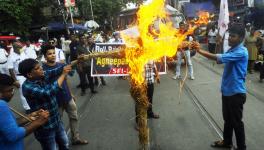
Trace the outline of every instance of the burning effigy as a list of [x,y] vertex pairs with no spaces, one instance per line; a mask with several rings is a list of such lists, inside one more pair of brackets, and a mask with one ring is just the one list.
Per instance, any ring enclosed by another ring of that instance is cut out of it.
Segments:
[[[137,114],[139,131],[139,142],[141,146],[141,149],[148,149],[149,145],[149,130],[147,124],[147,110],[149,106],[149,102],[147,98],[147,91],[145,82],[144,77],[144,65],[150,60],[158,60],[162,57],[166,56],[170,57],[174,56],[179,48],[187,47],[191,49],[195,49],[199,44],[196,42],[186,42],[185,40],[187,35],[192,34],[197,27],[201,24],[207,24],[209,20],[209,13],[205,12],[200,12],[198,19],[193,21],[189,26],[187,31],[183,33],[179,32],[179,30],[173,27],[172,23],[169,21],[161,21],[168,17],[167,16],[164,8],[165,0],[154,0],[149,4],[140,6],[137,15],[137,20],[136,24],[138,31],[138,36],[134,37],[126,34],[121,34],[122,39],[124,39],[125,43],[125,48],[121,50],[101,53],[94,53],[86,56],[87,59],[92,57],[107,56],[124,57],[129,66],[130,86],[130,93],[135,102]],[[159,19],[158,29],[153,27],[153,23]]]

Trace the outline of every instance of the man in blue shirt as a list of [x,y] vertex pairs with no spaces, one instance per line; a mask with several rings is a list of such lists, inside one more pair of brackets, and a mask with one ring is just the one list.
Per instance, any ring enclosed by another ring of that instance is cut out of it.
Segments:
[[[22,84],[22,91],[32,111],[40,109],[44,109],[49,111],[50,117],[47,123],[36,131],[34,133],[36,138],[40,143],[43,150],[52,150],[56,149],[57,145],[61,149],[65,150],[69,149],[69,144],[67,135],[64,128],[63,124],[59,115],[58,106],[56,99],[56,95],[62,87],[63,82],[67,75],[71,70],[71,65],[64,65],[55,69],[44,72],[41,66],[36,60],[32,59],[24,59],[19,65],[19,71],[22,75],[26,77],[26,81]],[[51,78],[59,75],[59,78],[53,82],[49,82]]]
[[246,100],[246,89],[245,82],[246,78],[248,57],[248,53],[247,49],[243,46],[243,42],[245,35],[245,29],[242,25],[238,24],[233,24],[229,29],[229,36],[228,43],[231,48],[227,52],[223,54],[213,54],[198,48],[197,52],[206,57],[215,60],[219,63],[224,63],[225,65],[223,74],[222,79],[221,89],[222,97],[222,101],[224,124],[224,131],[223,135],[224,139],[219,141],[215,141],[211,146],[213,147],[226,148],[232,148],[232,141],[233,129],[236,137],[237,145],[237,150],[246,150],[244,124],[242,120],[243,114],[243,105]]
[[[65,109],[68,115],[71,132],[72,140],[71,138],[72,142],[73,145],[88,144],[87,140],[80,139],[79,134],[78,125],[79,127],[79,120],[77,112],[77,107],[75,101],[75,99],[68,85],[67,78],[63,81],[62,87],[62,91],[61,89],[56,95],[56,99],[59,107],[59,111],[61,118],[63,114],[63,112]],[[44,71],[51,70],[58,68],[64,65],[64,64],[56,62],[55,46],[47,45],[42,47],[41,51],[46,61],[47,62],[42,65]],[[59,75],[55,76],[53,76],[50,80],[50,82],[54,82],[58,79]]]
[[[12,114],[10,109],[7,103],[11,100],[14,94],[14,79],[9,76],[5,74],[0,74],[0,127],[0,149],[3,150],[23,150],[24,146],[23,141],[24,137],[28,135],[44,124],[48,121],[49,113],[48,111],[40,110],[36,112],[35,111],[35,115],[32,114],[27,116],[29,119],[33,119],[31,123],[24,127],[20,127],[17,122],[15,116]],[[23,124],[27,122],[24,118],[19,120],[22,125]],[[29,117],[36,117],[35,121],[34,119]]]

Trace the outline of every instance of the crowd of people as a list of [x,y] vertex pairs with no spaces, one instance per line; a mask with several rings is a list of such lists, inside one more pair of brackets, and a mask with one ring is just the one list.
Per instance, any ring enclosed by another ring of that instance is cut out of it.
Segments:
[[[91,62],[89,59],[84,61],[84,54],[92,53],[95,43],[95,38],[99,42],[121,42],[119,33],[113,33],[113,39],[109,39],[99,34],[95,37],[87,35],[71,35],[69,40],[62,36],[60,40],[61,46],[56,38],[51,38],[45,44],[42,39],[38,45],[42,47],[39,49],[28,40],[24,44],[18,40],[12,43],[10,49],[5,45],[1,45],[0,54],[0,104],[0,114],[1,118],[0,135],[0,144],[2,149],[23,149],[23,138],[33,132],[36,138],[39,142],[42,148],[46,150],[52,150],[57,148],[62,149],[69,149],[69,143],[73,145],[79,145],[88,144],[88,141],[80,138],[79,130],[78,128],[79,124],[78,109],[75,102],[76,98],[72,93],[67,76],[73,74],[73,68],[75,68],[79,76],[80,84],[76,86],[81,88],[81,96],[85,96],[85,89],[90,88],[92,95],[97,93],[94,85],[98,85],[100,81],[102,85],[106,85],[104,78],[97,79],[91,76]],[[19,89],[20,99],[26,115],[18,119],[11,113],[11,109],[7,104],[12,98],[14,94],[14,86]],[[64,111],[67,113],[69,120],[71,135],[70,143],[61,119]]]
[[[83,56],[93,52],[95,47],[95,43],[123,43],[118,32],[113,33],[113,38],[109,38],[102,31],[95,35],[71,35],[69,37],[62,36],[59,40],[55,38],[51,38],[45,44],[42,39],[37,46],[32,44],[27,39],[24,45],[18,41],[12,42],[12,48],[8,50],[7,45],[1,45],[0,52],[0,114],[1,118],[0,125],[0,145],[7,149],[23,149],[23,138],[27,135],[33,132],[43,149],[56,149],[56,145],[61,149],[69,149],[69,142],[73,145],[88,144],[87,140],[80,138],[78,126],[79,122],[78,113],[78,109],[75,102],[76,98],[69,87],[68,75],[72,75],[75,69],[78,74],[80,83],[76,87],[81,89],[80,94],[82,96],[86,95],[86,88],[90,89],[91,94],[97,94],[96,85],[100,84],[107,85],[103,77],[98,78],[91,76],[91,59],[85,60]],[[247,73],[253,73],[253,69],[256,61],[263,50],[263,36],[257,33],[251,25],[247,23],[246,30],[242,25],[232,24],[228,31],[228,44],[230,48],[225,53],[217,54],[217,46],[219,42],[217,38],[217,30],[215,26],[210,29],[208,35],[208,51],[202,50],[200,46],[196,44],[195,51],[208,58],[225,64],[221,89],[222,95],[224,126],[224,140],[213,142],[212,147],[231,148],[233,144],[232,139],[232,134],[234,129],[236,137],[238,150],[246,150],[244,125],[242,120],[243,106],[246,101],[246,95],[245,78]],[[156,66],[154,61],[149,61],[145,67],[145,78],[147,86],[147,95],[150,105],[148,111],[148,118],[158,119],[159,115],[154,113],[152,109],[154,86],[155,82],[160,82]],[[176,73],[173,79],[181,79],[181,64],[184,58],[187,64],[189,79],[194,80],[193,66],[191,60],[191,52],[189,46],[180,46],[177,52],[177,56]],[[22,126],[28,122],[24,117],[17,122],[7,103],[11,100],[14,94],[14,86],[19,89],[20,99],[25,112],[31,123],[26,126]],[[64,111],[66,111],[69,119],[71,134],[71,143],[65,131],[64,125],[61,119]],[[183,34],[187,31],[186,24],[181,21],[179,31]],[[264,77],[264,65],[262,65],[260,71],[260,82]],[[197,39],[189,34],[185,40],[190,42]],[[139,130],[137,124],[135,129]]]

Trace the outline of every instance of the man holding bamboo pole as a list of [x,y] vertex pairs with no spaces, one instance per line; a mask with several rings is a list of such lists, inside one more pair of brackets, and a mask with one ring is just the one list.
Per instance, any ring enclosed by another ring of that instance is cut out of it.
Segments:
[[[56,149],[57,145],[61,149],[65,150],[69,149],[69,143],[67,135],[60,117],[59,115],[58,106],[56,99],[56,95],[59,90],[61,90],[62,84],[65,79],[67,75],[71,70],[71,65],[64,65],[53,70],[44,72],[41,66],[36,60],[32,59],[24,59],[19,65],[19,71],[22,75],[26,77],[26,80],[22,86],[23,95],[24,95],[27,101],[30,106],[32,111],[40,109],[47,109],[50,113],[50,117],[47,123],[36,131],[34,132],[36,139],[40,142],[42,149],[47,150],[51,150]],[[51,77],[55,76],[60,75],[56,81],[52,82],[50,81]]]
[[[45,124],[48,120],[49,116],[49,112],[42,109],[39,110],[27,116],[25,116],[21,114],[13,109],[9,107],[7,103],[11,100],[14,94],[14,79],[9,76],[4,74],[0,74],[0,128],[0,146],[1,150],[12,150],[10,149],[23,150],[24,148],[23,141],[24,137],[35,131],[36,129]],[[11,110],[13,111],[21,117],[19,120],[20,123],[17,122],[14,116],[11,112]],[[20,127],[20,124],[25,124],[27,123],[29,124],[23,127]]]

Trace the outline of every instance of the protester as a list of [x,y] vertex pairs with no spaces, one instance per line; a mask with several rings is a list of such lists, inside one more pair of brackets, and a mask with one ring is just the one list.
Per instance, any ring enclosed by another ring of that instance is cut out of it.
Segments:
[[[82,62],[78,64],[80,78],[81,88],[81,96],[84,96],[86,93],[86,87],[85,82],[86,84],[86,78],[88,78],[89,83],[89,87],[92,94],[96,94],[97,92],[94,88],[93,78],[91,76],[91,60],[89,59],[88,61]],[[84,54],[88,54],[92,53],[92,48],[94,48],[90,45],[89,44],[86,37],[84,36],[83,35],[80,39],[80,45],[78,45],[77,50],[78,57],[79,56]],[[91,38],[93,37],[88,37]]]
[[31,43],[29,39],[26,40],[26,44],[23,48],[23,51],[28,58],[36,59],[37,57],[37,56],[34,45],[32,44]]
[[123,41],[120,36],[120,33],[118,32],[114,32],[113,34],[113,38],[109,40],[109,43],[123,43]]
[[1,43],[0,52],[0,73],[5,74],[9,74],[9,71],[7,66],[8,54],[6,50],[7,50],[7,48],[5,44]]
[[[62,85],[62,89],[56,94],[56,99],[59,106],[59,111],[61,118],[65,109],[65,112],[66,110],[69,120],[69,121],[71,132],[71,136],[72,136],[71,140],[73,145],[84,144],[88,144],[88,141],[80,139],[78,125],[79,127],[79,120],[77,112],[77,107],[75,102],[75,98],[72,93],[69,87],[68,83],[67,78],[63,81]],[[43,70],[46,71],[55,69],[63,66],[63,64],[61,63],[56,62],[56,60],[55,47],[51,46],[52,45],[48,45],[42,47],[41,51],[44,56],[46,61],[47,62],[43,64]],[[49,80],[52,82],[56,81],[59,77],[59,75],[55,76],[54,76]]]
[[210,30],[209,29],[208,38],[208,49],[210,53],[216,53],[216,37],[218,33],[218,31],[215,27],[215,26],[214,24]]
[[[77,47],[79,47],[79,38],[75,35],[71,35],[70,38],[71,42],[69,46],[70,48],[70,61],[73,61],[77,59],[78,55],[77,51]],[[79,67],[77,67],[77,69],[76,69],[78,74],[80,83],[75,87],[80,88],[81,88],[81,78]],[[82,81],[82,84],[84,84],[86,88],[88,85],[86,80],[84,81]]]
[[224,140],[216,141],[210,146],[214,147],[225,148],[231,148],[233,143],[232,140],[233,130],[235,133],[237,146],[237,150],[246,150],[245,135],[244,124],[242,120],[243,114],[243,106],[246,101],[246,87],[245,83],[247,71],[248,53],[247,49],[243,46],[243,42],[245,35],[245,29],[242,25],[238,24],[233,24],[229,29],[229,36],[228,40],[230,48],[226,53],[222,54],[212,54],[198,48],[197,52],[206,57],[210,59],[215,60],[219,63],[224,63],[225,65],[222,80],[221,90],[222,94],[222,107],[224,122],[224,131],[223,136]]
[[[22,86],[22,91],[31,109],[31,111],[35,111],[39,109],[43,109],[48,110],[50,114],[50,118],[48,122],[43,126],[34,132],[36,138],[40,143],[43,150],[54,150],[58,146],[59,149],[63,149],[65,150],[69,149],[69,145],[68,138],[59,114],[58,105],[56,99],[56,95],[61,88],[64,80],[69,72],[71,71],[71,65],[64,66],[64,65],[53,70],[44,72],[41,66],[36,60],[32,59],[24,59],[19,65],[19,71],[26,79]],[[60,75],[58,79],[54,82],[50,82],[50,78]]]
[[[151,118],[158,119],[159,117],[160,116],[154,113],[152,108],[153,104],[154,85],[155,81],[157,81],[157,83],[160,83],[159,73],[158,72],[155,62],[151,60],[144,66],[145,70],[145,82],[147,86],[147,96],[149,104],[149,106],[147,112],[148,118]],[[136,117],[136,123],[138,123],[138,120],[137,107],[135,107]],[[136,125],[136,130],[138,130],[138,125]]]
[[[176,80],[176,79],[180,79],[181,77],[181,70],[180,72],[182,58],[185,57],[186,59],[185,58],[187,65],[188,63],[188,70],[189,78],[192,80],[196,79],[194,78],[193,67],[191,60],[190,50],[187,44],[185,47],[184,42],[180,47],[177,52],[177,58],[176,73],[175,73],[176,75],[172,77],[172,78]],[[181,22],[180,25],[179,32],[182,34],[184,34],[187,30],[186,24],[183,22]],[[187,36],[187,37],[186,41],[190,41],[189,42],[193,41],[193,40],[192,36]]]
[[[56,62],[65,63],[65,56],[63,50],[56,47],[57,45],[57,40],[54,39],[56,38],[49,40],[49,43],[47,44],[51,45],[55,47],[56,61]],[[41,59],[42,62],[46,62],[45,61],[44,55]]]
[[69,62],[70,54],[70,47],[69,46],[71,42],[72,41],[67,38],[63,38],[65,37],[63,35],[60,40],[61,40],[61,46],[63,51],[64,51],[66,59],[66,62]]
[[13,45],[13,49],[14,51],[9,55],[8,59],[7,66],[9,70],[9,72],[11,76],[15,81],[15,84],[17,88],[19,88],[20,97],[22,105],[26,113],[26,114],[30,113],[30,107],[27,102],[25,97],[23,96],[22,89],[21,87],[24,82],[27,79],[24,76],[20,75],[19,71],[18,70],[19,63],[24,60],[30,58],[22,52],[22,49],[23,47],[21,43],[15,42]]
[[245,38],[245,45],[247,48],[249,56],[248,65],[248,71],[251,75],[253,73],[254,65],[256,60],[258,56],[258,50],[256,45],[257,39],[258,38],[254,36],[255,30],[256,29],[252,28],[251,27],[250,34],[249,36]]
[[[49,112],[41,109],[27,116],[29,118],[33,121],[29,123],[27,120],[23,119],[25,118],[20,118],[18,121],[11,112],[11,110],[8,105],[7,103],[10,102],[14,94],[14,79],[9,76],[5,74],[0,74],[0,128],[0,149],[3,150],[22,150],[24,149],[24,145],[23,143],[24,137],[30,134],[43,125],[48,121],[49,116]],[[28,123],[25,127],[20,126],[19,124],[25,124]]]

